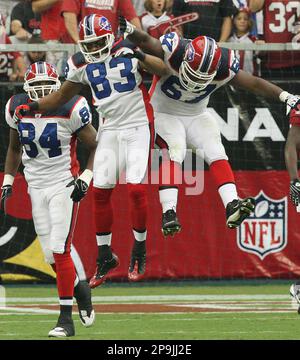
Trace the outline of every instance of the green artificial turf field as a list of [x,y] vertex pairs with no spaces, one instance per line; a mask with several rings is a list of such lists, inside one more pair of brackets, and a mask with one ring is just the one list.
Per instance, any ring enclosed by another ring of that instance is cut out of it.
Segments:
[[[96,313],[96,321],[93,327],[85,328],[81,325],[75,307],[74,316],[76,331],[76,336],[68,339],[129,340],[135,339],[144,340],[243,339],[300,339],[300,317],[297,313],[297,306],[291,302],[289,294],[290,281],[263,281],[170,282],[164,283],[116,284],[110,283],[93,290],[93,297]],[[55,325],[58,314],[58,310],[55,287],[48,285],[4,285],[6,296],[6,306],[0,309],[0,339],[47,339],[48,331]]]

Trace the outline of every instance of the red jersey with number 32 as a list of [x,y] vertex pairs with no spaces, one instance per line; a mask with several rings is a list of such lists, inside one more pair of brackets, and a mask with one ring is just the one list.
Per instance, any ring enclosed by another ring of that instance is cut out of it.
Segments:
[[[267,43],[284,43],[291,42],[294,35],[293,30],[295,21],[300,15],[300,0],[265,0],[264,9],[264,38]],[[288,67],[300,65],[300,51],[290,52],[283,52],[275,51],[273,52],[269,52],[266,65],[269,68],[275,68]]]

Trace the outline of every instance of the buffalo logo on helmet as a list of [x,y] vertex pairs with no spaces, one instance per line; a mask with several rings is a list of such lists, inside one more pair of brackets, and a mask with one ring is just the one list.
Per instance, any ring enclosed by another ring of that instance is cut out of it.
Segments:
[[103,29],[108,31],[112,31],[112,28],[110,23],[107,18],[106,18],[102,16],[102,17],[99,18],[99,26]]
[[195,50],[192,44],[193,43],[189,43],[187,47],[186,54],[186,59],[189,63],[190,62],[194,61],[195,54]]

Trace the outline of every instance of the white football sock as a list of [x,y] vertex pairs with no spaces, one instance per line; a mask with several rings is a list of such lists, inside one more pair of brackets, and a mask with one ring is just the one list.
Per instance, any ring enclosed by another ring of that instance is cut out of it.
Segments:
[[110,234],[100,235],[96,235],[97,243],[98,246],[106,245],[110,246],[111,245],[112,233],[108,233]]
[[238,199],[237,188],[236,190],[236,185],[232,183],[228,183],[221,186],[218,190],[219,194],[221,198],[225,208],[226,208],[227,204],[235,199]]
[[169,210],[174,209],[172,210],[176,211],[178,195],[178,189],[176,188],[169,188],[165,189],[159,190],[159,194],[160,202],[162,206],[163,213],[164,213]]
[[146,240],[147,232],[147,230],[143,232],[137,232],[137,231],[133,229],[133,231],[134,237],[136,241],[141,242]]

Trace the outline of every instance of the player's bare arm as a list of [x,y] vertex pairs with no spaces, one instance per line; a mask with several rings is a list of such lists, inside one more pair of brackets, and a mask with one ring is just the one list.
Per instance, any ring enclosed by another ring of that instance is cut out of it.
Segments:
[[284,90],[274,84],[263,79],[252,75],[240,69],[236,76],[231,80],[231,84],[249,91],[261,96],[273,99],[278,100],[279,96]]
[[300,102],[300,96],[291,94],[274,84],[263,79],[252,75],[240,69],[236,76],[232,79],[230,83],[234,86],[239,87],[254,93],[261,96],[274,100],[278,100],[278,99],[282,102],[286,103],[287,107],[287,113],[292,109],[298,109]]
[[72,82],[67,80],[63,84],[58,91],[52,92],[52,93],[37,101],[34,101],[30,103],[21,105],[17,107],[15,113],[14,118],[16,122],[20,121],[24,115],[26,113],[30,111],[37,111],[37,110],[41,112],[54,110],[60,107],[72,99],[76,95],[80,92],[82,86],[81,84]]
[[71,197],[74,202],[78,202],[82,200],[87,193],[90,184],[93,177],[93,168],[94,158],[97,146],[96,137],[97,133],[94,127],[90,124],[80,130],[76,137],[90,150],[89,157],[87,163],[86,168],[78,178],[70,182],[67,187],[74,185],[74,189],[72,193],[71,192]]
[[48,111],[53,110],[63,105],[73,98],[73,97],[79,93],[82,87],[81,84],[72,82],[67,80],[63,84],[59,90],[50,94],[50,95],[46,96],[38,101],[38,110],[42,112],[43,111]]
[[85,146],[90,152],[90,153],[86,167],[86,169],[93,170],[93,165],[95,152],[97,147],[97,143],[96,138],[97,133],[94,127],[90,124],[86,126],[78,133],[77,137]]
[[287,141],[285,147],[285,161],[287,170],[289,174],[290,180],[290,198],[292,202],[295,206],[298,206],[300,202],[300,184],[298,172],[298,153],[300,149],[300,126],[291,126],[291,127],[288,133]]
[[292,126],[289,130],[287,139],[285,147],[285,159],[286,167],[290,177],[291,181],[299,178],[298,172],[298,168],[297,164],[298,162],[298,158],[297,154],[300,149],[300,127],[298,126]]
[[151,54],[160,58],[164,60],[164,53],[163,49],[159,40],[154,38],[144,31],[138,29],[128,22],[124,17],[120,17],[120,32],[123,34],[128,36],[128,39],[147,53]]
[[145,57],[143,61],[140,60],[139,63],[142,69],[143,69],[152,74],[153,74],[157,75],[161,77],[167,75],[169,72],[169,70],[165,63],[159,58],[158,57],[147,54],[145,54]]
[[17,130],[13,129],[10,129],[9,141],[9,145],[6,157],[5,163],[5,167],[4,174],[5,172],[3,183],[1,188],[0,209],[6,213],[6,199],[12,195],[12,186],[20,164],[22,156],[22,146],[19,140],[19,136]]

